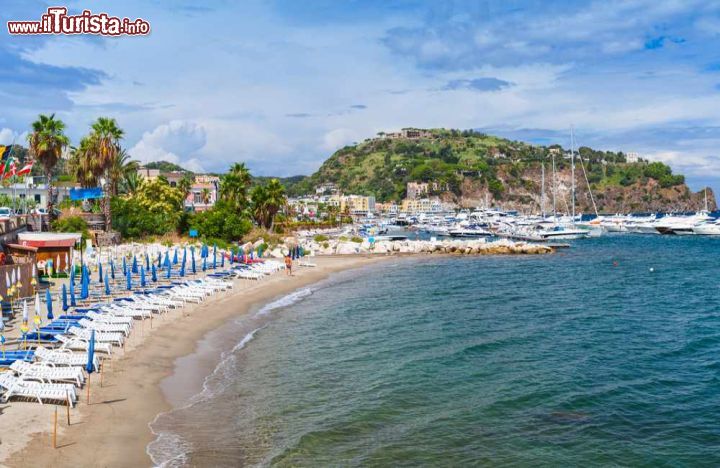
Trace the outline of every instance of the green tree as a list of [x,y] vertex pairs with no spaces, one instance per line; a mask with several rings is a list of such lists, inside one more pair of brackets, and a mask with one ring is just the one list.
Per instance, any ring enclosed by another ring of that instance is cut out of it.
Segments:
[[235,163],[227,174],[222,177],[220,187],[220,197],[236,209],[241,210],[247,207],[247,199],[248,193],[252,180],[250,173],[244,163]]
[[108,174],[110,189],[110,196],[116,196],[120,192],[120,187],[130,174],[137,176],[137,171],[139,167],[139,163],[131,159],[130,155],[126,151],[121,149],[120,151],[115,154],[108,169]]
[[280,183],[278,179],[272,179],[265,185],[259,185],[254,188],[251,195],[252,201],[252,210],[253,216],[258,224],[268,229],[272,229],[275,218],[279,211],[286,206],[287,202],[285,187]]
[[[105,191],[102,207],[106,222],[106,231],[110,226],[111,215],[110,198],[110,193],[112,185],[110,178],[111,169],[116,163],[122,167],[120,141],[124,137],[124,132],[117,124],[116,119],[104,117],[99,117],[91,126],[91,137],[93,152],[92,156],[95,161],[93,165],[97,167],[99,172],[107,178],[110,185]],[[119,183],[119,176],[115,183]]]
[[65,124],[60,120],[55,118],[54,113],[49,116],[40,113],[38,120],[32,123],[32,132],[27,136],[31,154],[40,162],[44,169],[48,191],[48,195],[47,208],[51,222],[54,218],[51,173],[53,168],[57,163],[61,156],[63,151],[69,144],[69,138],[64,134]]

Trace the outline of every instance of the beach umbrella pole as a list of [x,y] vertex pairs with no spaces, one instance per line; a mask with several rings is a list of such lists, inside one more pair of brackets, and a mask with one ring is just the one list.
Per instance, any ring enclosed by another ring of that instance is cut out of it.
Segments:
[[58,417],[57,406],[55,406],[54,416],[53,427],[53,448],[57,450],[57,423]]
[[67,425],[69,426],[71,425],[70,418],[70,411],[71,399],[69,393],[69,391],[66,391],[66,409]]

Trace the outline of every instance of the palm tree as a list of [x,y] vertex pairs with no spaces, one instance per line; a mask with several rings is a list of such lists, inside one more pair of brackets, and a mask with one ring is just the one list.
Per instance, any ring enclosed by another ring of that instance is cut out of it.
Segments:
[[256,223],[260,226],[264,226],[266,218],[266,209],[267,191],[265,187],[266,186],[258,185],[252,189],[251,196],[252,203],[251,206],[251,214]]
[[202,201],[203,199],[203,204],[207,205],[210,201],[210,190],[206,188],[203,188],[201,193]]
[[266,188],[267,198],[265,202],[268,219],[266,221],[266,228],[272,229],[274,223],[275,217],[279,211],[285,207],[287,203],[286,190],[285,188],[278,179],[271,179]]
[[272,229],[276,214],[287,204],[286,191],[284,186],[280,183],[278,179],[271,179],[266,186],[256,186],[252,192],[252,214],[257,223],[267,229]]
[[49,116],[40,113],[38,120],[32,123],[32,132],[28,136],[29,149],[34,158],[38,160],[43,167],[45,173],[48,190],[47,208],[49,216],[51,222],[54,217],[51,177],[51,171],[60,158],[65,147],[69,146],[69,138],[64,134],[65,126],[64,122],[55,118],[54,113]]
[[[93,137],[95,144],[95,156],[98,166],[102,169],[102,173],[109,176],[110,170],[121,151],[119,143],[124,135],[124,131],[118,127],[116,120],[112,118],[100,117],[91,125]],[[109,200],[110,190],[105,190],[103,201],[103,211],[105,219],[106,230],[109,230],[111,217]]]
[[121,150],[115,154],[108,169],[108,175],[110,186],[110,194],[113,196],[117,196],[119,192],[120,184],[126,179],[129,174],[133,173],[137,175],[137,171],[139,167],[138,161],[130,160],[130,155],[125,150]]
[[186,199],[192,187],[194,180],[192,176],[185,174],[178,182],[177,187],[183,194],[183,199]]
[[229,203],[237,209],[243,209],[247,204],[247,199],[248,191],[252,181],[250,173],[244,163],[234,163],[227,175],[222,178],[220,190],[221,198]]
[[136,171],[128,173],[124,175],[123,180],[123,188],[124,192],[130,194],[134,194],[139,188],[142,182],[143,178]]
[[84,188],[96,187],[98,184],[98,178],[101,174],[98,164],[97,158],[94,157],[94,149],[95,143],[93,140],[93,134],[82,138],[78,147],[71,147],[70,156],[68,163],[69,172],[74,176],[76,181]]

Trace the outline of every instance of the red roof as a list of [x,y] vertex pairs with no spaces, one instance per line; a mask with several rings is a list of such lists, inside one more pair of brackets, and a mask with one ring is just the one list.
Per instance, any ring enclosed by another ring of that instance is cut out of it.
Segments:
[[20,241],[21,245],[26,246],[41,248],[61,247],[68,248],[73,247],[75,243],[74,239],[53,239],[51,240],[24,240]]

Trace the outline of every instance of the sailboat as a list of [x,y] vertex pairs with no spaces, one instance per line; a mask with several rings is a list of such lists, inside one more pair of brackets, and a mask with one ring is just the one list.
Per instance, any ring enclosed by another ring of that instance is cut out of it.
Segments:
[[573,130],[571,128],[571,217],[569,223],[561,223],[558,218],[555,203],[556,185],[555,163],[553,154],[553,200],[554,222],[550,222],[546,220],[537,224],[534,234],[543,239],[578,239],[587,237],[589,233],[588,230],[578,229],[575,223],[576,219],[575,206],[575,161],[574,138]]

